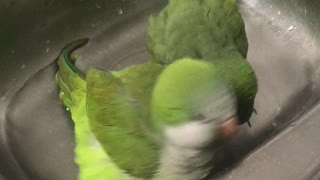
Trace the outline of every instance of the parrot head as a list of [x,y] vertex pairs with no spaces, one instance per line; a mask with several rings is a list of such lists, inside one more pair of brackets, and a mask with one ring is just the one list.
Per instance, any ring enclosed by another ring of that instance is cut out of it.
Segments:
[[164,138],[172,143],[180,146],[189,147],[200,148],[208,146],[220,139],[229,139],[236,134],[238,124],[236,115],[237,111],[236,106],[236,99],[232,90],[225,81],[222,80],[216,68],[213,64],[199,60],[195,60],[187,58],[176,61],[165,68],[159,76],[153,91],[151,103],[152,120],[155,127],[159,130],[163,132]]

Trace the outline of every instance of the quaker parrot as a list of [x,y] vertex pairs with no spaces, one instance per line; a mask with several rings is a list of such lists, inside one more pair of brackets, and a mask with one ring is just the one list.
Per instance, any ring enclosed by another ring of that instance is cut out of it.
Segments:
[[150,16],[147,32],[147,46],[150,56],[150,60],[156,63],[167,65],[179,59],[187,57],[197,59],[204,60],[214,64],[221,73],[225,80],[229,81],[235,92],[238,104],[237,108],[240,124],[247,122],[251,128],[249,120],[253,112],[255,112],[254,105],[254,101],[257,91],[257,80],[254,72],[250,65],[246,60],[248,48],[248,44],[245,31],[245,25],[237,6],[236,0],[169,0],[167,6],[156,16]]
[[183,58],[165,66],[150,61],[143,64],[129,66],[120,71],[106,71],[91,67],[86,74],[79,71],[72,61],[71,52],[87,43],[88,39],[82,39],[71,42],[63,48],[58,58],[59,70],[56,77],[60,90],[60,99],[70,112],[75,126],[75,138],[76,142],[75,157],[80,170],[78,179],[84,180],[117,179],[121,180],[132,179],[177,180],[175,179],[195,180],[207,178],[214,167],[218,158],[218,153],[224,142],[234,136],[237,131],[236,99],[232,88],[221,78],[221,73],[215,64],[190,58]]

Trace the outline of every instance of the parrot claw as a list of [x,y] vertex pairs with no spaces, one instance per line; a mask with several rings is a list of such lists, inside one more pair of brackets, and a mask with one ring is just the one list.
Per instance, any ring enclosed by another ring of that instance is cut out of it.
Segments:
[[247,123],[250,128],[251,128],[251,124],[249,120],[248,119]]
[[[251,128],[251,124],[249,120],[248,119],[247,123],[250,128]],[[257,116],[257,112],[256,109],[253,109],[253,111]]]
[[257,116],[257,112],[256,109],[253,109],[253,111]]

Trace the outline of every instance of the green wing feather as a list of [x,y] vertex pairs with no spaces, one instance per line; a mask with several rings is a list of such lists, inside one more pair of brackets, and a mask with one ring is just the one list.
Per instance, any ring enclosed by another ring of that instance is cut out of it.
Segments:
[[153,63],[132,66],[119,72],[108,72],[95,69],[89,69],[87,76],[87,107],[90,124],[92,130],[99,141],[115,163],[122,169],[134,176],[146,178],[150,177],[155,173],[158,166],[159,154],[159,146],[154,139],[149,130],[151,125],[149,121],[149,107],[152,88],[156,79],[162,68],[161,66]]
[[87,102],[86,97],[87,91],[86,82],[83,78],[83,76],[79,70],[75,67],[70,58],[72,51],[86,44],[89,39],[80,39],[72,42],[66,45],[61,52],[58,59],[59,69],[56,75],[57,82],[60,88],[60,98],[64,105],[69,109],[74,125],[74,129],[76,145],[75,150],[75,160],[79,168],[78,180],[90,180],[92,179],[96,180],[117,179],[128,179],[126,175],[113,163],[108,155],[104,151],[100,144],[96,139],[89,126],[89,120],[87,114],[87,107],[86,109]]

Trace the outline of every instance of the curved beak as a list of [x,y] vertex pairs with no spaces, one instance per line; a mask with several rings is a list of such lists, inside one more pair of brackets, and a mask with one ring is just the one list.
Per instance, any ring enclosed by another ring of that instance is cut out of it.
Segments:
[[238,125],[239,123],[237,118],[235,117],[232,118],[227,120],[222,123],[218,128],[219,133],[223,139],[228,140],[232,139],[238,132]]

